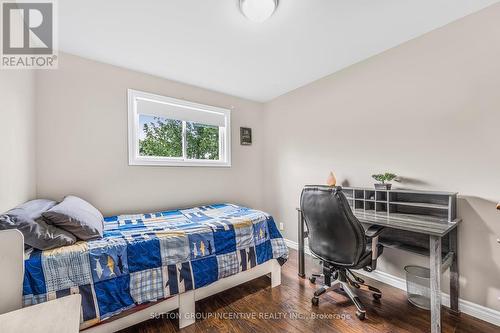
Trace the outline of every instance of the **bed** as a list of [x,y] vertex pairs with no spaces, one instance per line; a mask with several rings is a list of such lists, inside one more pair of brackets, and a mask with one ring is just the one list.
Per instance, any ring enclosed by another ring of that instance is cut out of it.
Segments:
[[179,324],[182,328],[194,322],[194,301],[208,296],[265,274],[271,273],[272,286],[280,284],[280,267],[288,257],[288,249],[271,216],[263,212],[231,204],[217,204],[186,209],[134,215],[123,215],[104,218],[104,238],[45,251],[34,251],[25,257],[23,291],[23,307],[78,293],[82,296],[81,328],[90,331],[114,331],[150,318],[152,313],[179,310]]

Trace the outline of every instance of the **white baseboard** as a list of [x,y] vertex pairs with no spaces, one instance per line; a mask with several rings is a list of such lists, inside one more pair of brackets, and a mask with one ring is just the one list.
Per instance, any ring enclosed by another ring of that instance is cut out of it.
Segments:
[[[288,247],[292,249],[298,250],[298,243],[290,240],[288,239],[284,239],[285,242]],[[306,254],[311,255],[311,254],[308,247],[305,247],[305,250]]]
[[[500,326],[500,311],[495,310],[469,301],[463,299],[459,299],[459,308],[461,312],[485,321],[495,325]],[[402,290],[406,291],[406,283],[405,279],[380,271],[367,272],[363,270],[357,270],[358,273]],[[449,307],[450,303],[450,297],[447,293],[442,293],[442,305]],[[298,248],[298,243],[285,238],[285,242],[289,248],[297,250]],[[308,255],[312,254],[307,246],[304,251]]]

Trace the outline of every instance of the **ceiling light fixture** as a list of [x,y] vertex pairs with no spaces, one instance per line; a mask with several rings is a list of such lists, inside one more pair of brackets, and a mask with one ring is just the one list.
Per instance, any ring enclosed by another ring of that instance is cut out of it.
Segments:
[[278,5],[279,0],[239,0],[240,5],[240,9],[244,15],[246,17],[251,20],[255,22],[263,22],[273,15]]

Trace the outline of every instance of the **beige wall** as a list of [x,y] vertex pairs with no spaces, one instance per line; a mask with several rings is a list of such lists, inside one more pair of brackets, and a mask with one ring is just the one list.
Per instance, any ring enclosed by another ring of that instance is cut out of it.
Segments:
[[[41,71],[37,74],[37,172],[38,196],[59,199],[71,193],[81,196],[93,203],[106,214],[146,211],[189,206],[202,203],[233,202],[256,207],[261,206],[262,192],[261,179],[263,178],[262,155],[264,145],[262,139],[262,105],[252,102],[97,62],[62,53],[59,62],[59,70]],[[140,90],[226,108],[232,108],[232,168],[129,166],[127,144],[127,88]],[[252,146],[240,146],[239,141],[239,126],[253,127],[254,142]]]
[[0,154],[1,158],[0,167],[0,213],[34,197],[36,188],[35,179],[35,149],[34,144],[35,140],[34,83],[34,73],[30,71],[2,70],[0,74]]
[[[500,4],[489,8],[278,98],[266,106],[265,115],[266,166],[264,181],[266,191],[265,208],[286,226],[285,237],[297,241],[296,209],[303,184],[324,184],[330,170],[334,170],[339,180],[358,186],[372,186],[371,174],[390,170],[404,177],[403,187],[456,191],[460,192],[459,214],[464,220],[459,229],[461,284],[461,297],[500,311],[500,244],[495,243],[500,234],[500,213],[495,210],[496,201],[500,199]],[[425,259],[394,250],[386,250],[380,269],[403,277],[403,266],[412,262],[425,263]]]

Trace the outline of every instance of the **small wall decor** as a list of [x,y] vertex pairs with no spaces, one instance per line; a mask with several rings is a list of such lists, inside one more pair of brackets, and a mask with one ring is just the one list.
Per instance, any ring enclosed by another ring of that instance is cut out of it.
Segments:
[[240,127],[240,144],[243,145],[251,145],[252,143],[252,129],[250,128],[244,127]]

